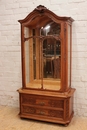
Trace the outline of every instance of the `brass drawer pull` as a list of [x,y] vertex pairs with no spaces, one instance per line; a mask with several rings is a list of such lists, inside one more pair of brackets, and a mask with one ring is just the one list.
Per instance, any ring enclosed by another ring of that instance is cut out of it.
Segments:
[[45,112],[43,111],[41,111],[37,114],[44,115],[45,115]]
[[45,102],[40,102],[39,105],[43,106],[44,104],[45,106]]

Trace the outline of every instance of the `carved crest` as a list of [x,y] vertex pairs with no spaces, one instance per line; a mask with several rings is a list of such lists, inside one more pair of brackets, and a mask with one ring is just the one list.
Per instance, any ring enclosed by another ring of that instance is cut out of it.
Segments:
[[40,5],[38,6],[34,9],[40,13],[44,13],[44,12],[47,8],[44,6]]

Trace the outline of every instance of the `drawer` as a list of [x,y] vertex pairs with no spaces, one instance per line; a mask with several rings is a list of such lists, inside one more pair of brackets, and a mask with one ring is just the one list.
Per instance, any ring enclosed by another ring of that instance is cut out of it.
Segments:
[[41,115],[51,117],[63,118],[63,111],[56,110],[46,109],[37,109],[36,112],[37,115]]
[[44,96],[37,96],[35,95],[31,96],[33,95],[24,94],[22,95],[21,96],[21,101],[22,103],[28,105],[26,104],[31,105],[43,106],[50,107],[54,107],[64,109],[64,101],[57,98],[55,98]]
[[54,117],[59,118],[63,118],[63,111],[59,110],[46,109],[33,107],[29,106],[22,106],[22,113],[25,114],[29,115],[27,114],[31,115],[29,114],[42,116]]
[[45,106],[51,107],[62,108],[63,110],[64,106],[63,100],[51,99],[47,100],[49,99],[36,99],[36,105]]

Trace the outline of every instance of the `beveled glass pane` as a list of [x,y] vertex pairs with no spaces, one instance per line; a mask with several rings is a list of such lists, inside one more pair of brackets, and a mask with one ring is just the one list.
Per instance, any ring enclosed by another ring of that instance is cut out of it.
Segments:
[[[40,67],[41,69],[40,65],[41,67],[40,62],[40,56],[37,50],[38,50],[39,44],[37,47],[37,42],[39,42],[39,40],[36,40],[38,39],[31,37],[33,38],[29,38],[25,41],[24,46],[25,44],[25,71],[26,85],[27,88],[41,88],[41,80]],[[30,30],[27,28],[25,32],[26,32],[25,34],[25,38],[29,37],[28,36],[28,35],[30,36],[34,36],[35,34],[35,30]]]
[[61,80],[60,82],[61,76],[61,44],[59,40],[58,41],[53,38],[49,38],[45,40],[44,39],[43,46],[43,87],[44,89],[48,89],[59,90],[60,88],[60,84]]
[[71,30],[70,25],[68,25],[68,87],[70,87],[70,82],[71,70],[71,57],[70,59],[71,53],[70,55],[71,51],[70,47],[71,41],[70,37],[71,39],[70,32],[70,28]]
[[54,79],[59,78],[60,80],[60,75],[59,70],[60,66],[59,68],[60,64],[60,58],[61,60],[60,55],[60,48],[61,50],[60,45],[60,41],[56,41],[55,39],[50,38],[45,40],[44,39],[43,46],[43,56],[44,66],[43,65],[44,72],[44,76],[42,77],[47,78],[56,78]]
[[[25,44],[25,74],[26,80],[26,84],[29,83],[29,41],[26,41]],[[24,29],[24,38],[30,37],[29,36],[29,30],[26,26]]]
[[32,37],[30,40],[29,38],[29,40],[25,42],[25,57],[26,55],[25,62],[25,66],[26,70],[25,68],[26,72],[26,87],[31,88],[41,88],[41,84],[40,69],[40,62],[37,61],[39,60],[35,57],[37,57],[35,51],[36,53],[35,49],[36,51],[36,44],[35,43],[33,44],[31,43],[36,41],[35,40],[34,41]]

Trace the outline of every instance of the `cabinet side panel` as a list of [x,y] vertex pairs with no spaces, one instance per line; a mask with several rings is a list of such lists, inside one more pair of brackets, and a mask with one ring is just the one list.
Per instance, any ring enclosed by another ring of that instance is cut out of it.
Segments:
[[70,99],[69,104],[69,108],[70,106],[69,111],[69,115],[70,117],[73,112],[73,95]]

